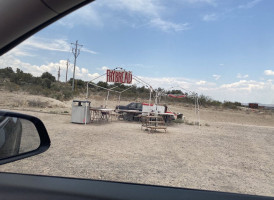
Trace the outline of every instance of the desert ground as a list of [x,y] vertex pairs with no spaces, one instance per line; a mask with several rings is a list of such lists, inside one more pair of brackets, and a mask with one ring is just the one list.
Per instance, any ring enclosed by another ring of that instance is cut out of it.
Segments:
[[[200,127],[183,123],[169,125],[166,134],[162,131],[151,133],[141,129],[141,123],[115,120],[105,123],[92,123],[85,125],[70,123],[71,101],[63,102],[49,98],[21,93],[12,93],[0,91],[0,108],[33,115],[39,118],[44,122],[51,139],[51,148],[44,153],[22,160],[0,166],[0,172],[10,172],[81,178],[150,184],[239,193],[274,196],[274,113],[270,111],[245,109],[237,110],[229,110],[206,108],[200,108],[201,123]],[[187,121],[191,122],[195,121],[194,105],[178,105],[168,105],[172,111],[183,113]],[[104,100],[99,97],[89,98],[93,106],[100,106]],[[113,109],[118,101],[110,101],[107,106]],[[126,105],[128,102],[122,100],[121,105]]]

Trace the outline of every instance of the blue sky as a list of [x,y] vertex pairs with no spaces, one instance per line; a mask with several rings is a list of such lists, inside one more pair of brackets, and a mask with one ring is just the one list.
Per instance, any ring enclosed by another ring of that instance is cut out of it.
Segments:
[[[55,75],[59,66],[61,66],[61,79],[65,79],[66,58],[73,62],[70,43],[78,40],[80,44],[84,45],[78,58],[76,78],[90,80],[103,73],[105,69],[110,68],[122,67],[127,70],[131,70],[133,74],[140,77],[151,84],[154,88],[162,87],[167,89],[173,87],[182,87],[200,94],[204,94],[221,101],[225,100],[245,102],[254,102],[274,104],[274,14],[273,10],[274,0],[172,0],[168,1],[158,0],[98,0],[64,18],[36,34],[8,53],[0,58],[0,67],[11,66],[15,69],[20,68],[35,75],[41,75],[44,71],[48,71]],[[71,63],[69,75],[71,77],[72,67]]]

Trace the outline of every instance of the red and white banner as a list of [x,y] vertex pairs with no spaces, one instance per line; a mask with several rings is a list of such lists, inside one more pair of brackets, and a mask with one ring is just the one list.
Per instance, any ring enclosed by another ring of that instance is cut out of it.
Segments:
[[129,71],[116,70],[112,70],[108,69],[106,75],[106,81],[109,82],[118,83],[122,83],[131,84],[132,82],[132,73]]

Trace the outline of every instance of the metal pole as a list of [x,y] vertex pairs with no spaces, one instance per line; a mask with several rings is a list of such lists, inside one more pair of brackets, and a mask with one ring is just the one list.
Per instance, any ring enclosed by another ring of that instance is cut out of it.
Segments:
[[76,61],[77,55],[76,57],[77,52],[78,48],[77,50],[78,46],[78,39],[76,42],[74,56],[74,63],[73,78],[72,87],[72,91],[74,91],[74,85],[75,83],[74,84],[75,76],[75,71]]
[[150,86],[150,91],[149,104],[149,112],[151,112],[151,95],[152,91]]
[[196,121],[197,119],[197,110],[196,99],[196,95],[195,93],[194,99],[195,107],[195,111],[194,109],[195,113],[195,118],[196,120],[194,121],[198,122]]
[[76,44],[72,43],[70,44],[75,45],[75,49],[73,48],[72,47],[72,52],[74,56],[74,65],[73,76],[72,91],[74,91],[74,86],[75,82],[74,84],[75,78],[75,74],[76,60],[80,53],[80,49],[78,49],[78,46],[82,47],[84,45],[80,45],[79,46],[78,41],[77,39]]
[[197,94],[197,99],[198,113],[198,123],[200,129],[200,118],[199,105],[198,96]]
[[107,104],[109,96],[109,90],[108,92],[105,104],[105,109],[107,106]]
[[[107,104],[109,98],[109,94],[110,90],[108,90],[107,99],[105,105],[106,108]],[[111,90],[115,88],[119,87],[119,85],[111,88],[110,87]]]
[[119,104],[117,105],[120,105],[120,101],[121,93],[119,95]]
[[87,81],[87,88],[86,99],[88,99],[88,93],[89,87],[89,83]]
[[85,124],[86,126],[87,116],[87,100],[85,103]]
[[[157,90],[156,94],[155,103],[156,107],[155,111],[155,115],[158,116],[158,99],[159,95],[158,97],[159,94]],[[157,117],[156,120],[157,122]]]
[[67,81],[68,69],[69,62],[68,64],[69,60],[67,60],[67,64],[66,75],[66,83]]
[[88,81],[87,83],[87,88],[86,101],[85,115],[85,124],[86,126],[87,116],[87,107],[88,93]]

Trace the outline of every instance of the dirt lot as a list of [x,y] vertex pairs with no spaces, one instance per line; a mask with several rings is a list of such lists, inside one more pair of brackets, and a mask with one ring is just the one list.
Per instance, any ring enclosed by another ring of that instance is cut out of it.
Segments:
[[[20,95],[21,105],[1,104],[2,108],[20,110],[25,113],[37,116],[44,122],[51,138],[52,144],[49,150],[43,154],[12,163],[0,166],[0,172],[12,172],[86,178],[117,181],[163,185],[202,189],[274,196],[274,114],[255,111],[238,111],[201,109],[202,127],[181,124],[175,124],[168,127],[167,133],[161,132],[150,134],[146,131],[141,131],[139,122],[131,122],[115,121],[107,123],[93,123],[85,126],[70,123],[70,115],[63,112],[70,111],[70,102],[64,103],[42,97],[40,101],[54,101],[45,108],[30,108],[25,104],[24,95]],[[180,107],[173,105],[172,109],[183,113],[189,121],[194,120],[194,111],[192,107]],[[8,94],[10,98],[15,98],[14,95]],[[114,101],[110,106],[116,105]],[[0,98],[5,98],[3,93]],[[96,100],[92,101],[96,104]]]

